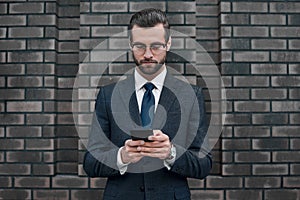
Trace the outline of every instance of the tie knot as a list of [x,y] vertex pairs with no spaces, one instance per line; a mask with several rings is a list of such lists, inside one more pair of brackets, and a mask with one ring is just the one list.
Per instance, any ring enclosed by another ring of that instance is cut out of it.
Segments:
[[154,83],[153,85],[150,81],[148,84],[147,82],[144,86],[144,87],[147,91],[151,91],[155,88]]

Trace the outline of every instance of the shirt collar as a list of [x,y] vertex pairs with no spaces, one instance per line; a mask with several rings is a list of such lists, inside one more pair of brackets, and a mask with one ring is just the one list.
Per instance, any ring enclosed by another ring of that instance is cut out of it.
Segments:
[[[156,89],[160,90],[161,92],[164,82],[167,72],[166,68],[167,67],[163,66],[164,67],[163,71],[152,80],[150,82],[155,85]],[[138,90],[142,89],[145,83],[149,82],[149,81],[139,74],[135,68],[134,76],[135,80],[135,89]]]

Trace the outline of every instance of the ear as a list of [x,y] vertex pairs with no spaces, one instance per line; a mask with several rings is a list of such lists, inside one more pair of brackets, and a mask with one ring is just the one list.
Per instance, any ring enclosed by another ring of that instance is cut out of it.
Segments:
[[172,40],[170,35],[168,42],[167,43],[167,51],[169,51],[171,47],[171,40]]

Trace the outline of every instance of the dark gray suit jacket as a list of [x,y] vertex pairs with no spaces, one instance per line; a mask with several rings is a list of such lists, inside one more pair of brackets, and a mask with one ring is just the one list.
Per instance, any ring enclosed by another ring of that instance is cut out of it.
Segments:
[[135,92],[133,76],[129,76],[126,80],[100,88],[95,107],[95,114],[91,128],[89,139],[88,150],[85,155],[84,160],[84,169],[89,177],[108,177],[103,199],[109,200],[111,199],[130,200],[128,199],[142,200],[146,199],[155,200],[190,199],[190,193],[187,181],[187,177],[198,178],[203,179],[208,175],[211,169],[212,165],[211,155],[206,144],[205,138],[207,131],[207,127],[203,95],[200,87],[192,86],[172,76],[168,72],[156,111],[152,127],[154,129],[159,129],[169,136],[176,148],[177,153],[175,162],[169,171],[163,164],[163,161],[158,159],[145,157],[137,163],[133,164],[129,164],[127,172],[121,176],[117,166],[117,154],[119,147],[123,146],[125,141],[130,138],[129,131],[138,127],[141,123]]

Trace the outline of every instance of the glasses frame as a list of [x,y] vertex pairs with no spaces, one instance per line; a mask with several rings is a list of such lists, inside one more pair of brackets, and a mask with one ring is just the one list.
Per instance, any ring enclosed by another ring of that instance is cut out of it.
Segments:
[[[157,55],[161,53],[162,51],[166,51],[167,49],[168,44],[166,43],[153,43],[149,45],[147,45],[142,43],[136,42],[138,43],[130,43],[131,50],[137,54],[138,55],[143,55],[147,52],[146,51],[148,47],[152,53],[152,54]],[[162,45],[160,46],[164,49],[155,49],[152,47],[156,45]],[[134,48],[137,44],[138,45],[144,46],[144,48],[141,48],[134,50]]]

